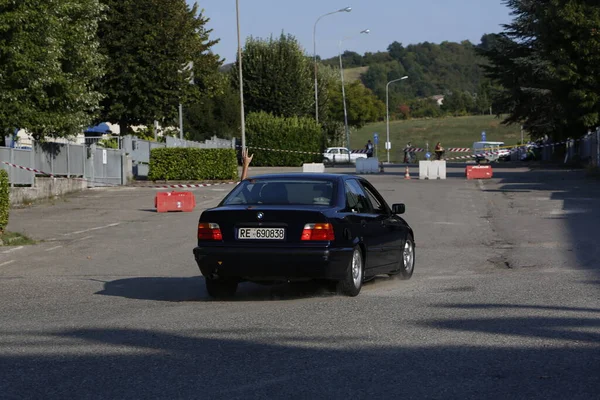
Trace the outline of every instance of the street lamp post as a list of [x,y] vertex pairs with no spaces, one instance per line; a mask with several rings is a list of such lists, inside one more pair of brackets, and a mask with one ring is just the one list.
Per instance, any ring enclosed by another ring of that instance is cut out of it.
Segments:
[[[344,74],[343,70],[342,53],[342,44],[344,40],[349,39],[355,36],[349,36],[351,37],[346,37],[339,41],[339,59],[341,79],[342,90],[343,100],[344,120],[344,124],[346,139],[346,144],[350,152],[350,138],[348,124],[347,109],[345,93]],[[361,30],[360,34],[366,34],[370,33],[370,29],[366,29],[362,31]]]
[[387,157],[387,162],[389,165],[390,161],[390,156],[389,152],[391,147],[389,133],[389,85],[392,83],[403,80],[408,78],[408,76],[403,76],[402,78],[396,79],[391,81],[387,83],[386,88],[386,125],[387,139],[386,143]]
[[316,21],[314,25],[313,32],[313,47],[314,67],[315,101],[315,114],[316,122],[319,123],[318,104],[318,75],[317,64],[316,41],[316,28],[318,23],[323,17],[337,13],[342,12],[351,12],[352,8],[350,7],[346,7],[326,14],[321,15]]
[[[178,73],[184,73],[188,71],[190,72],[190,75],[188,83],[193,86],[194,82],[194,62],[192,61],[186,64]],[[181,141],[184,137],[183,118],[183,105],[180,97],[179,110],[178,108],[179,118],[179,135]]]
[[240,29],[239,6],[239,0],[236,0],[236,9],[237,29],[238,51],[238,59],[239,79],[240,111],[241,133],[241,139],[242,153],[246,148],[245,125],[244,95],[243,88],[242,56],[242,50]]

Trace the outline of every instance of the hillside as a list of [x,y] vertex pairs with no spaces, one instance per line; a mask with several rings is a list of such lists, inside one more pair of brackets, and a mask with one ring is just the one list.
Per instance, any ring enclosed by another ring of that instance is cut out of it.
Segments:
[[361,80],[361,76],[369,71],[369,67],[367,66],[363,67],[359,67],[349,68],[348,69],[344,68],[344,77],[346,82],[349,83]]
[[[431,43],[427,42],[405,46],[397,42],[390,44],[385,52],[367,53],[363,55],[347,50],[342,56],[345,70],[350,79],[354,79],[358,73],[362,83],[376,94],[380,100],[385,101],[386,86],[389,80],[407,75],[410,79],[389,87],[391,104],[408,103],[416,99],[423,99],[438,95],[446,95],[467,94],[474,99],[488,98],[489,83],[485,79],[481,65],[486,61],[475,52],[478,47],[485,48],[489,42],[489,35],[483,35],[480,44],[475,45],[468,41],[457,43],[453,42]],[[322,61],[323,64],[335,67],[340,64],[337,56]],[[487,105],[482,103],[478,109],[485,110]]]

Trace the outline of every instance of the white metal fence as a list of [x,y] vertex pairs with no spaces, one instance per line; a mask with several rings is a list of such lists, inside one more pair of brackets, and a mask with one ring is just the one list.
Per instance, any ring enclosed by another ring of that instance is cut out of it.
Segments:
[[[126,155],[131,157],[134,177],[139,178],[145,178],[148,174],[151,149],[155,148],[174,147],[219,148],[235,148],[236,141],[213,137],[203,142],[196,142],[167,137],[165,143],[143,140],[133,136],[126,136],[118,139],[120,149],[108,149],[97,147],[96,140],[90,140],[84,145],[66,143],[46,142],[34,142],[32,147],[27,149],[6,147],[0,147],[0,160],[39,171],[39,176],[45,173],[60,177],[73,177],[87,179],[89,187],[108,185],[118,185],[125,184],[127,175],[126,166]],[[1,163],[0,167],[8,171],[11,185],[30,186],[34,185],[36,172],[17,168]]]
[[94,143],[90,146],[48,142],[44,143],[35,142],[31,149],[21,149],[0,147],[0,160],[16,165],[38,171],[29,171],[2,163],[2,168],[7,170],[9,174],[9,179],[12,186],[33,186],[35,182],[35,176],[49,174],[58,177],[73,177],[86,179],[89,187],[125,184],[124,168],[126,164],[124,158],[125,153],[121,150],[97,148]]
[[[30,150],[12,148],[0,147],[0,160],[8,162],[12,164],[19,165],[30,168],[34,168],[35,163],[34,160],[34,153]],[[26,170],[12,167],[6,164],[2,163],[0,167],[8,172],[9,180],[12,185],[19,185],[30,186],[34,184],[35,174]]]
[[594,132],[589,132],[581,141],[572,141],[568,147],[569,150],[567,156],[569,159],[573,160],[577,157],[578,161],[596,166],[600,166],[600,127]]

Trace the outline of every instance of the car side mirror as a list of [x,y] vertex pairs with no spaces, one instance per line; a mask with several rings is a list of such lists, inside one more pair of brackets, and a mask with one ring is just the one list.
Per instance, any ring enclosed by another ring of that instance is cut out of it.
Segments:
[[392,210],[393,214],[404,214],[406,209],[405,204],[401,203],[397,204],[393,204],[392,206]]

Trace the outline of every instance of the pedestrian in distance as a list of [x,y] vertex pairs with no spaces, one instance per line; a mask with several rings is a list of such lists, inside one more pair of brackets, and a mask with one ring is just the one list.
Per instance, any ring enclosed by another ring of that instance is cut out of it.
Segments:
[[436,160],[441,160],[445,151],[441,144],[441,142],[438,142],[435,148]]
[[365,147],[366,149],[366,153],[368,158],[373,157],[373,145],[371,141],[372,140],[368,140],[368,141]]
[[404,151],[404,163],[412,163],[415,156],[414,151],[414,149],[410,141],[406,144]]

